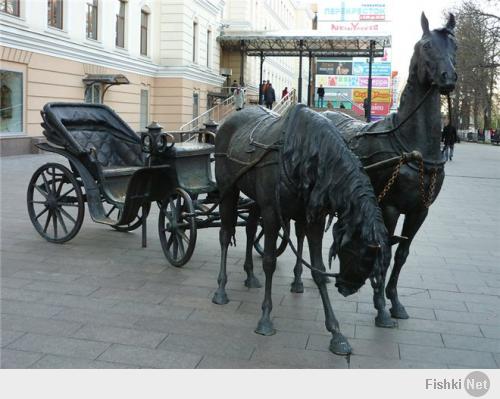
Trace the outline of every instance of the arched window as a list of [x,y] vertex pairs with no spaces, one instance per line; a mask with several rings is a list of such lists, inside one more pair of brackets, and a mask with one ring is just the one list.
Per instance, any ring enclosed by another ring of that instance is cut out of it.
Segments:
[[193,60],[192,58],[193,63],[197,63],[198,59],[198,47],[199,49],[198,42],[198,24],[196,20],[194,21],[193,22],[193,39],[192,37],[193,42],[193,46],[192,50]]
[[141,19],[140,42],[140,54],[143,55],[147,56],[148,54],[148,40],[149,18],[149,10],[145,8],[141,9]]
[[98,0],[87,0],[87,5],[86,26],[87,38],[95,40],[99,39],[98,38]]
[[20,15],[20,0],[1,0],[0,3],[0,11],[5,13],[19,17]]
[[118,0],[118,12],[116,15],[116,34],[115,45],[121,48],[125,48],[125,26],[126,8],[127,0]]
[[48,0],[48,10],[47,8],[48,14],[48,25],[51,27],[63,30],[63,0]]

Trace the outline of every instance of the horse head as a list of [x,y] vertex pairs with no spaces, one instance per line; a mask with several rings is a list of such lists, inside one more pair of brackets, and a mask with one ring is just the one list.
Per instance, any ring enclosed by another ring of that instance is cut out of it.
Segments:
[[338,256],[340,266],[335,285],[343,296],[348,296],[358,291],[364,284],[367,279],[371,277],[377,280],[381,278],[383,268],[388,263],[390,255],[389,244],[386,239],[387,235],[381,237],[379,242],[363,239],[360,234],[356,233],[350,236],[344,233],[338,244],[339,239],[334,230],[334,243],[330,250],[330,264],[333,257]]
[[413,67],[416,66],[417,77],[420,83],[424,85],[432,84],[438,87],[441,94],[447,94],[454,90],[457,79],[457,75],[455,69],[455,59],[457,47],[454,36],[455,20],[454,15],[450,13],[446,24],[442,29],[429,30],[429,23],[424,13],[422,13],[421,20],[421,24],[423,32],[422,38],[416,43],[414,56],[412,60]]

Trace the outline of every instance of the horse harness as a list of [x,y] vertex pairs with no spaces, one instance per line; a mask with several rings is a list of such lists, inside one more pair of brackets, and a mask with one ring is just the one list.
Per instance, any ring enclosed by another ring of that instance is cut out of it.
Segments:
[[[418,163],[418,182],[420,195],[422,202],[426,209],[428,209],[432,203],[434,199],[435,190],[436,186],[438,172],[443,168],[435,167],[431,168],[430,173],[430,180],[429,191],[426,195],[425,188],[425,175],[424,160],[421,158]],[[381,203],[390,190],[399,175],[401,166],[406,163],[403,154],[398,163],[395,167],[385,186],[379,194],[377,198],[378,202]]]
[[[418,175],[418,186],[422,203],[427,210],[435,199],[434,197],[438,172],[443,169],[444,161],[436,162],[427,161],[420,157],[417,165]],[[398,125],[391,129],[377,132],[364,132],[356,135],[350,140],[358,139],[365,136],[377,135],[386,135],[391,134],[390,139],[394,138],[398,144],[397,153],[401,153],[408,152],[404,145],[397,135],[391,135],[405,124],[418,110],[423,104],[433,89],[434,84],[430,87],[412,112],[407,115]],[[404,155],[401,155],[398,163],[395,167],[392,173],[384,187],[377,197],[379,203],[381,203],[394,184],[399,174],[402,164],[408,164],[411,168],[411,163],[405,161]],[[430,178],[429,192],[426,195],[425,188],[425,164],[431,164],[432,166],[428,167]],[[392,139],[390,144],[393,144]]]

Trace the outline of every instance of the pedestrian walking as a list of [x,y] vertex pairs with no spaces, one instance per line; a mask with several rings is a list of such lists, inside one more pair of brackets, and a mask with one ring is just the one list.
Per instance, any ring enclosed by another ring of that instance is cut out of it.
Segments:
[[324,89],[322,84],[319,85],[321,86],[317,89],[318,99],[318,107],[323,108],[324,103],[325,89]]
[[239,86],[235,89],[234,94],[234,102],[236,111],[238,111],[244,108],[245,101],[244,90],[240,87]]
[[272,109],[273,104],[276,100],[275,91],[270,82],[268,80],[267,88],[264,97],[266,106],[268,109]]
[[259,105],[263,105],[264,104],[264,100],[266,85],[266,80],[263,80],[260,86],[260,90]]
[[285,87],[282,92],[282,94],[281,98],[284,98],[289,95],[287,87]]
[[457,140],[457,132],[455,127],[450,122],[443,128],[442,135],[442,142],[445,144],[442,151],[445,161],[452,160],[454,153],[454,145]]
[[234,92],[238,86],[238,84],[236,80],[234,80],[231,86],[231,90],[230,88],[232,94],[234,94]]

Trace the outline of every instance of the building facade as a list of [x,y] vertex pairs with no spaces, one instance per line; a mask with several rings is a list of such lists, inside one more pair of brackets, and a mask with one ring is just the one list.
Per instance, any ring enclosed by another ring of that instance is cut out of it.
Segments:
[[[391,21],[390,12],[387,2],[382,0],[373,3],[357,0],[346,2],[338,0],[319,0],[316,6],[318,14],[318,30],[326,32],[330,35],[339,36],[366,36],[381,34],[388,34],[391,30]],[[342,58],[317,58],[315,83],[316,89],[321,85],[325,88],[325,98],[323,108],[330,102],[334,108],[343,107],[347,109],[351,109],[359,115],[364,114],[363,101],[367,97],[368,75],[368,59],[361,57],[346,57]],[[390,49],[385,49],[384,56],[379,58],[375,58],[372,67],[372,101],[371,110],[374,118],[385,116],[389,113],[396,95],[393,91],[393,78],[398,75],[392,71]],[[316,96],[316,106],[319,100]]]
[[[0,59],[1,87],[0,140],[3,154],[8,154],[4,144],[18,138],[25,151],[31,137],[41,136],[40,111],[47,102],[57,101],[88,102],[103,102],[112,107],[134,130],[141,131],[152,120],[158,121],[166,130],[176,130],[212,106],[216,99],[227,94],[226,84],[239,79],[240,55],[222,54],[217,39],[223,29],[282,30],[300,27],[310,27],[311,14],[306,7],[290,0],[10,0],[0,0]],[[266,59],[263,76],[275,85],[277,95],[283,87],[296,87],[298,71],[296,59]],[[258,91],[259,60],[249,57],[245,66],[245,85]],[[111,81],[124,82],[123,76],[129,84],[108,85]],[[228,69],[232,70],[231,76],[222,76]]]
[[[222,22],[223,34],[230,35],[239,32],[274,32],[290,30],[304,30],[311,29],[312,25],[313,14],[308,3],[291,0],[255,0],[251,1],[231,0],[226,0]],[[275,88],[277,98],[279,98],[283,89],[287,87],[289,92],[292,88],[297,89],[299,65],[298,57],[267,57],[263,64],[263,80],[269,80]],[[242,80],[247,87],[254,93],[258,92],[260,76],[260,57],[244,57],[245,75]],[[240,83],[240,75],[241,55],[236,52],[223,52],[221,56],[221,66],[232,71],[232,79]],[[307,80],[303,80],[303,92],[307,91]],[[305,62],[303,68],[303,76],[307,76],[307,67]]]
[[[41,136],[40,111],[44,104],[50,101],[101,102],[105,89],[104,103],[111,106],[136,130],[141,130],[154,119],[170,130],[175,130],[208,108],[211,93],[218,93],[224,80],[219,71],[219,48],[217,41],[224,2],[204,0],[187,1],[147,0],[2,0],[0,10],[0,49],[2,100],[1,125],[0,138]],[[88,76],[100,77],[124,75],[130,83],[107,88],[103,81],[87,86],[84,81]]]

